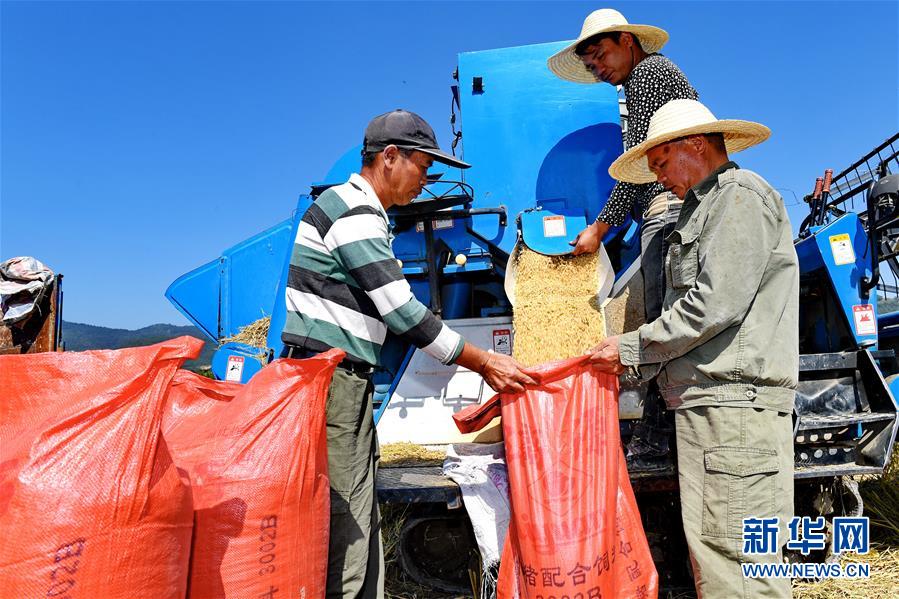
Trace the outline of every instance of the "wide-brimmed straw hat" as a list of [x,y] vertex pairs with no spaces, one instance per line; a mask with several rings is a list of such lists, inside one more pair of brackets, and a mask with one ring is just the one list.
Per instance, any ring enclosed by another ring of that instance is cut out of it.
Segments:
[[662,48],[669,38],[668,33],[660,28],[648,25],[630,24],[621,13],[613,9],[600,9],[588,15],[583,24],[581,32],[577,39],[571,44],[548,59],[546,64],[560,78],[579,83],[595,83],[599,82],[586,67],[575,51],[578,45],[585,40],[599,34],[615,32],[628,32],[634,34],[638,39],[643,50],[647,53],[656,52]]
[[658,109],[650,120],[645,141],[624,153],[609,166],[609,174],[617,180],[634,183],[647,183],[656,181],[656,177],[649,168],[646,153],[653,148],[673,140],[692,135],[719,133],[723,135],[725,146],[729,154],[740,151],[765,141],[770,136],[771,130],[762,124],[740,120],[718,120],[708,108],[696,100],[680,99],[670,101]]

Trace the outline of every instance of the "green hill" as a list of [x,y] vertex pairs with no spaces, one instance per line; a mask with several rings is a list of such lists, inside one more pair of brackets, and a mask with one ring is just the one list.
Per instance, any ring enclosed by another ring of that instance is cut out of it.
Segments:
[[155,324],[135,330],[119,329],[63,321],[62,332],[63,343],[66,351],[81,351],[97,349],[117,349],[128,347],[151,345],[172,338],[187,335],[207,341],[198,359],[186,362],[184,367],[191,370],[209,369],[217,344],[211,341],[198,329],[192,326],[180,326],[168,324]]

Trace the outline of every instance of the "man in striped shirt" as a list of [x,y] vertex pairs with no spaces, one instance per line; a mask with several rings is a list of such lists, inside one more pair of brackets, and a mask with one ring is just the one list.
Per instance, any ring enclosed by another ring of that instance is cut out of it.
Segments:
[[481,374],[494,391],[517,392],[533,382],[510,356],[487,352],[464,341],[415,298],[392,251],[387,208],[412,203],[427,183],[427,171],[434,160],[464,169],[470,166],[439,150],[432,128],[415,113],[398,110],[374,118],[365,131],[361,174],[352,174],[347,182],[324,191],[302,217],[292,255],[286,295],[288,314],[282,338],[285,344],[284,356],[303,358],[335,347],[344,350],[348,355],[336,372],[329,391],[327,414],[329,475],[331,487],[331,524],[327,592],[329,598],[383,597],[383,563],[375,482],[377,441],[373,421],[371,372],[389,330],[445,364],[455,363]]

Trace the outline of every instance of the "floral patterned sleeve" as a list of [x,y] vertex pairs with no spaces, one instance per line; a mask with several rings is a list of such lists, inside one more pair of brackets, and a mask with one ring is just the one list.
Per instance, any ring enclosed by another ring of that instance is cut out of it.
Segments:
[[[698,99],[698,95],[679,68],[662,54],[649,54],[638,64],[623,85],[628,113],[628,129],[625,142],[627,150],[645,141],[650,119],[657,109],[669,101],[675,99]],[[638,184],[618,182],[613,189],[608,200],[596,220],[615,226],[621,226],[635,207],[641,215],[655,196],[664,191],[663,187],[657,183]]]

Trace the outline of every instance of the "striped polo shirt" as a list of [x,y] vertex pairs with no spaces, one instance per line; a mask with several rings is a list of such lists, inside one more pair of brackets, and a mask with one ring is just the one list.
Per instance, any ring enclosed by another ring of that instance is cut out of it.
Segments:
[[377,365],[388,329],[445,364],[454,363],[465,344],[460,335],[445,325],[427,308],[415,298],[392,250],[392,238],[386,213],[370,184],[360,174],[353,174],[347,183],[328,189],[319,196],[301,219],[291,256],[286,293],[287,316],[282,338],[284,343],[316,351],[337,348],[346,351],[350,360]]

